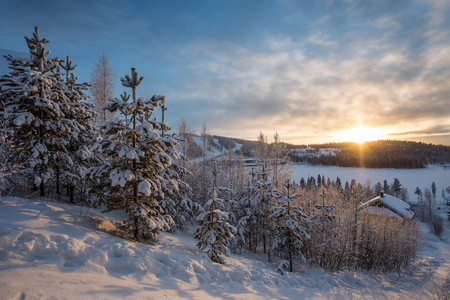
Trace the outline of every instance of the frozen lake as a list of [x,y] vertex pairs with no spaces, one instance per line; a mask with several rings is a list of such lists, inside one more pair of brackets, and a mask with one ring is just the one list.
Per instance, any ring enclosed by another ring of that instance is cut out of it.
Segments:
[[318,174],[322,175],[326,178],[328,177],[332,180],[336,180],[337,177],[340,177],[343,186],[347,180],[349,182],[353,179],[364,184],[369,180],[372,186],[378,182],[382,184],[386,179],[389,185],[393,184],[394,178],[398,178],[403,187],[408,189],[409,197],[410,201],[416,198],[414,192],[418,186],[423,192],[425,188],[431,189],[432,182],[435,182],[437,190],[436,195],[436,199],[439,204],[442,200],[442,190],[450,185],[450,168],[445,168],[438,166],[432,166],[428,168],[420,169],[382,169],[341,167],[331,166],[293,165],[291,169],[292,171],[292,179],[298,182],[302,177],[306,180],[310,176],[317,178]]

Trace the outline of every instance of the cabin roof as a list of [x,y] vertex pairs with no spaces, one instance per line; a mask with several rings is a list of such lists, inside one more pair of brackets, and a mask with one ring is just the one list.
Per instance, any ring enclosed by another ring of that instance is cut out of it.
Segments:
[[[382,205],[377,211],[381,212],[385,210],[389,210],[398,215],[404,219],[410,220],[414,215],[410,208],[410,205],[402,200],[393,196],[386,194],[385,193],[366,202],[359,206],[359,210],[371,207],[376,207]],[[373,211],[373,208],[369,209]],[[384,210],[383,209],[384,206]]]

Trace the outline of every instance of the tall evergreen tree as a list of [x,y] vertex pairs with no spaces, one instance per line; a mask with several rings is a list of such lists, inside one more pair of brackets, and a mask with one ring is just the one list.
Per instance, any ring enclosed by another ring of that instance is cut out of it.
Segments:
[[433,197],[433,201],[435,204],[436,198],[436,194],[437,190],[435,182],[433,181],[431,186],[431,190]]
[[305,261],[304,256],[301,251],[304,240],[309,238],[305,224],[310,221],[301,207],[293,205],[293,200],[297,198],[297,194],[291,194],[291,189],[293,188],[292,181],[288,180],[283,184],[284,188],[284,195],[278,198],[278,202],[280,206],[272,208],[270,218],[274,220],[276,225],[272,234],[273,236],[271,247],[279,257],[289,261],[289,271],[292,272],[294,259],[298,259]]
[[395,197],[400,197],[401,193],[401,185],[400,181],[396,178],[394,178],[394,180],[392,184],[391,189]]
[[7,119],[3,113],[4,108],[2,105],[0,108],[0,196],[4,196],[12,189],[13,183],[12,176],[15,171],[19,171],[19,165],[13,163],[11,159],[13,150],[12,143],[15,132],[14,129],[8,126],[9,122],[8,117]]
[[[191,200],[192,191],[191,187],[183,179],[190,173],[185,164],[187,159],[183,154],[178,151],[180,147],[179,143],[177,147],[170,148],[167,153],[170,157],[172,161],[171,165],[160,172],[160,176],[167,181],[172,183],[172,185],[177,187],[176,189],[162,185],[163,194],[159,197],[158,201],[166,214],[172,216],[174,222],[172,228],[173,230],[180,229],[188,229],[194,220],[194,215],[205,210],[197,203]],[[165,100],[160,102],[160,106],[162,113],[162,123],[165,119],[165,112],[167,109],[165,106]],[[163,139],[171,137],[165,135],[163,126],[161,129],[161,135]]]
[[387,180],[384,180],[383,185],[383,190],[385,193],[389,193],[390,191],[390,187],[387,182]]
[[69,101],[63,105],[63,110],[68,118],[73,120],[77,120],[78,124],[78,131],[70,137],[68,149],[74,165],[68,166],[60,166],[63,170],[63,174],[64,180],[68,187],[68,191],[71,203],[74,203],[74,193],[77,188],[79,192],[86,190],[85,171],[89,164],[89,160],[92,156],[89,148],[93,145],[97,130],[93,122],[96,114],[93,104],[87,102],[89,96],[84,92],[89,90],[90,86],[88,83],[77,84],[78,79],[73,72],[77,66],[73,66],[68,55],[66,60],[61,62],[60,66],[65,72],[65,88],[64,93]]
[[241,241],[241,240],[247,244],[249,250],[256,252],[257,243],[258,239],[259,225],[258,214],[258,201],[259,197],[256,188],[256,173],[253,167],[249,173],[252,179],[248,181],[248,185],[244,195],[239,199],[239,212],[238,216],[237,216],[239,220],[237,228],[238,232],[237,239],[240,240],[236,242],[237,246]]
[[[229,242],[234,238],[235,228],[227,222],[229,217],[228,213],[221,210],[223,203],[223,199],[218,198],[216,188],[216,180],[214,180],[214,184],[211,193],[211,197],[205,204],[205,212],[201,213],[196,219],[202,223],[196,230],[194,237],[200,241],[196,245],[202,250],[207,249],[207,253],[211,260],[224,265],[224,260],[223,256],[229,256]],[[217,178],[218,171],[216,165],[215,166],[213,171],[214,179]]]
[[416,187],[416,189],[414,193],[415,194],[418,196],[418,202],[420,202],[422,194],[422,192],[420,188],[418,187]]
[[32,59],[20,59],[10,56],[6,57],[10,65],[11,73],[0,78],[0,99],[5,105],[4,113],[9,121],[8,126],[15,129],[15,133],[13,142],[15,146],[13,155],[16,162],[21,163],[31,171],[34,185],[40,188],[40,195],[45,196],[45,183],[52,179],[60,166],[71,166],[73,162],[69,154],[70,140],[78,135],[82,128],[77,118],[73,119],[75,110],[67,93],[67,83],[61,79],[61,75],[58,70],[61,62],[58,58],[48,59],[49,53],[44,46],[50,41],[39,36],[39,27],[35,27],[35,31],[31,38],[25,37]]
[[163,137],[156,131],[161,130],[171,130],[167,124],[152,119],[152,115],[165,96],[154,96],[150,99],[137,98],[136,89],[142,81],[144,77],[139,77],[136,68],[131,68],[131,76],[121,77],[122,85],[132,90],[131,99],[129,103],[130,96],[125,92],[120,99],[111,98],[106,106],[107,110],[114,113],[119,112],[124,118],[117,118],[113,121],[101,123],[102,137],[91,149],[102,153],[106,159],[99,165],[89,170],[89,177],[97,181],[93,191],[99,195],[100,204],[106,205],[108,211],[120,209],[125,211],[129,215],[129,219],[125,223],[133,233],[135,240],[142,238],[154,240],[159,232],[169,230],[173,222],[173,218],[165,213],[157,199],[164,197],[164,190],[179,190],[176,182],[161,176],[162,172],[171,166],[172,160],[168,152],[177,145],[176,140],[167,136]]
[[261,241],[264,253],[267,253],[269,263],[271,260],[271,248],[273,233],[274,224],[269,217],[271,214],[271,210],[275,205],[275,199],[281,194],[277,190],[272,187],[272,182],[268,180],[268,175],[264,166],[257,175],[259,178],[255,183],[255,192],[256,194],[254,200],[257,204],[256,208],[258,227],[257,235],[259,241]]

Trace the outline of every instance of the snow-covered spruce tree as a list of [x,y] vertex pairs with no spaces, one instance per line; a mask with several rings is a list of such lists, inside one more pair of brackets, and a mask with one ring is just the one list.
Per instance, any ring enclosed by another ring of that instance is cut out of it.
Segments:
[[244,241],[250,251],[256,252],[259,231],[258,206],[258,194],[256,186],[256,173],[253,167],[250,172],[251,180],[248,181],[248,185],[244,194],[239,198],[238,203],[238,210],[237,217],[239,221],[236,227],[238,232],[236,236],[236,243],[235,241],[236,249]]
[[242,249],[245,247],[246,243],[246,236],[248,232],[248,227],[247,222],[249,221],[249,217],[248,216],[244,216],[240,218],[239,219],[235,227],[236,228],[236,232],[235,233],[234,238],[231,242],[231,247],[230,245],[231,250],[235,253],[240,254],[242,253]]
[[335,218],[334,210],[337,207],[328,203],[330,197],[329,193],[325,193],[325,188],[322,188],[322,193],[319,194],[319,190],[310,191],[310,194],[315,194],[315,203],[316,201],[315,209],[311,209],[309,212],[309,217],[311,221],[309,228],[309,233],[311,237],[308,242],[306,254],[304,253],[308,258],[308,262],[318,265],[324,269],[331,270],[333,265],[337,261],[337,257],[336,253],[339,252],[340,246],[335,238],[338,234],[336,230],[338,228],[334,222]]
[[49,53],[44,46],[50,41],[39,37],[39,27],[35,27],[35,31],[31,38],[25,37],[32,59],[20,59],[7,56],[11,70],[10,74],[0,78],[0,99],[5,106],[4,115],[9,120],[7,127],[14,128],[15,132],[13,141],[14,147],[13,157],[15,162],[22,164],[31,172],[34,185],[40,188],[40,195],[45,196],[45,183],[52,179],[58,167],[64,165],[72,165],[72,161],[68,153],[69,140],[80,131],[78,120],[72,120],[63,107],[70,102],[65,93],[66,87],[57,68],[60,62],[58,58],[48,60]]
[[304,240],[310,238],[305,226],[309,221],[309,220],[300,206],[293,206],[292,201],[297,197],[296,193],[291,195],[291,189],[293,186],[292,181],[288,180],[283,183],[284,189],[284,195],[277,199],[280,206],[271,208],[272,214],[269,218],[274,220],[276,225],[272,234],[272,248],[277,256],[289,262],[289,271],[293,272],[293,263],[294,259],[298,259],[305,261],[304,256],[301,251]]
[[275,206],[275,199],[280,196],[280,192],[273,188],[273,184],[268,178],[268,173],[263,165],[262,169],[258,174],[259,180],[256,181],[255,186],[256,187],[255,191],[256,195],[255,200],[257,204],[256,211],[257,212],[258,232],[257,233],[258,239],[262,244],[264,254],[267,253],[269,263],[271,260],[271,248],[273,235],[274,225],[275,225],[273,221],[270,217],[271,213],[271,209]]
[[158,232],[169,230],[173,222],[173,218],[165,213],[157,199],[164,197],[164,190],[178,190],[177,183],[160,174],[172,165],[172,161],[168,152],[177,145],[177,141],[168,136],[162,137],[157,131],[162,129],[171,130],[167,124],[151,119],[156,108],[166,96],[154,96],[150,99],[136,98],[136,88],[142,81],[144,77],[139,77],[136,68],[131,68],[131,77],[127,75],[121,79],[123,86],[131,88],[132,92],[132,101],[128,102],[129,97],[125,92],[121,99],[111,98],[105,108],[111,112],[119,112],[124,118],[117,118],[113,121],[106,121],[101,124],[102,138],[94,144],[92,150],[101,152],[106,159],[99,165],[88,170],[89,177],[97,182],[92,189],[99,197],[99,203],[106,205],[107,211],[122,210],[128,214],[129,218],[124,224],[132,231],[136,241],[141,238],[155,240]]
[[188,229],[190,225],[192,225],[196,215],[200,212],[204,211],[203,207],[197,203],[191,200],[192,190],[188,184],[183,179],[185,175],[190,172],[179,164],[179,152],[172,148],[168,153],[172,160],[172,164],[161,172],[160,175],[165,181],[170,183],[170,186],[164,185],[162,187],[162,193],[160,193],[157,199],[163,209],[165,214],[172,216],[173,222],[171,228],[172,230],[183,229]]
[[[161,171],[160,176],[167,182],[171,182],[170,186],[163,185],[162,188],[163,193],[160,193],[158,201],[166,214],[172,216],[174,222],[173,222],[172,230],[181,229],[188,229],[191,224],[193,223],[195,215],[205,210],[197,203],[191,200],[190,195],[192,195],[192,189],[184,180],[185,176],[190,173],[183,165],[186,159],[178,150],[180,145],[178,143],[177,147],[173,147],[168,149],[167,153],[170,157],[172,161],[171,165]],[[165,112],[167,109],[165,105],[165,99],[159,102],[162,113],[162,122],[165,123]],[[165,136],[164,127],[161,127],[161,136],[164,140],[167,137],[171,142],[172,137]]]
[[13,183],[12,176],[15,171],[18,170],[19,166],[13,164],[11,160],[13,151],[12,142],[15,133],[14,129],[8,126],[9,122],[8,118],[4,116],[4,106],[0,104],[0,168],[0,196],[3,196],[7,194],[11,191],[13,187]]
[[[211,197],[205,204],[205,212],[198,215],[197,220],[202,224],[196,229],[195,238],[199,240],[197,246],[202,250],[207,249],[207,254],[213,262],[224,264],[224,260],[223,256],[229,256],[229,241],[234,238],[235,228],[227,222],[228,218],[228,213],[221,210],[220,208],[223,203],[223,200],[217,197],[215,182],[217,180],[214,180],[214,185],[211,191]],[[217,168],[216,164],[213,172],[214,178],[217,178]]]
[[172,186],[176,186],[178,188],[169,188],[165,186],[162,187],[163,191],[158,197],[158,201],[163,209],[165,214],[172,216],[173,222],[171,228],[172,230],[183,229],[189,229],[189,226],[192,225],[196,215],[200,212],[204,211],[203,207],[191,200],[190,195],[192,195],[192,191],[190,187],[183,179],[183,175],[188,171],[176,163],[174,157],[169,154],[171,156],[173,164],[169,167],[163,170],[160,174],[162,178],[171,183]]
[[[63,180],[66,184],[71,203],[74,203],[74,198],[75,190],[77,190],[81,200],[87,200],[80,195],[85,194],[87,187],[85,177],[85,171],[89,164],[92,155],[89,149],[93,144],[97,131],[93,121],[96,115],[93,105],[86,101],[90,97],[84,92],[89,90],[90,86],[88,83],[77,84],[78,78],[71,71],[75,70],[76,66],[73,66],[68,55],[65,61],[61,61],[60,66],[65,72],[65,85],[66,89],[63,91],[68,101],[60,106],[67,118],[78,121],[78,131],[70,137],[68,148],[70,156],[74,165],[65,166],[61,166],[63,173]],[[57,187],[59,194],[59,184]]]

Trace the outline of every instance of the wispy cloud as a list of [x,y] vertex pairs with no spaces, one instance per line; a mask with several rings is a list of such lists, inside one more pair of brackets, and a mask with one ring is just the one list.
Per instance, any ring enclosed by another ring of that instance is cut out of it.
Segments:
[[[411,29],[422,38],[419,46],[414,42],[415,36],[398,38],[409,24],[402,24],[397,12],[393,15],[379,12],[379,16],[364,23],[366,30],[360,33],[349,32],[337,38],[319,31],[313,32],[302,41],[294,41],[291,36],[279,34],[267,37],[255,50],[228,41],[212,40],[201,40],[191,45],[186,51],[203,59],[186,66],[193,74],[183,82],[186,88],[195,87],[197,93],[186,93],[208,103],[205,118],[215,131],[227,126],[228,135],[255,136],[259,130],[270,132],[278,131],[288,137],[299,137],[321,136],[325,139],[337,131],[355,126],[361,122],[368,126],[381,127],[389,133],[395,134],[405,128],[415,128],[411,131],[433,134],[450,132],[450,114],[448,78],[450,74],[449,61],[449,43],[447,29],[438,27],[435,20],[422,23]],[[320,55],[316,55],[310,44],[320,47]],[[440,130],[428,123],[441,123]],[[376,31],[379,35],[370,34],[372,28]],[[431,11],[428,18],[438,13]]]
[[[128,73],[131,66],[136,66],[145,79],[138,91],[143,94],[161,93],[168,96],[168,120],[173,126],[184,116],[197,129],[205,119],[212,133],[254,139],[260,130],[270,135],[278,130],[282,139],[300,142],[333,141],[337,132],[361,124],[378,127],[395,137],[406,137],[415,134],[450,134],[450,84],[450,17],[450,2],[445,0],[424,0],[402,1],[335,1],[331,0],[315,1],[184,1],[123,3],[116,1],[85,1],[63,2],[52,5],[53,1],[43,2],[45,7],[23,0],[28,6],[22,9],[23,23],[9,30],[3,40],[9,43],[12,39],[11,34],[22,36],[31,32],[33,25],[40,25],[50,33],[44,35],[52,41],[50,50],[71,55],[79,67],[81,80],[87,80],[93,60],[104,50],[108,53],[119,78]],[[5,3],[0,14],[0,25],[6,28],[22,4],[18,2]],[[118,94],[123,90],[117,83]]]

